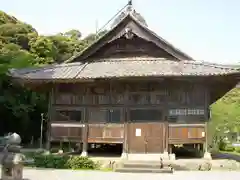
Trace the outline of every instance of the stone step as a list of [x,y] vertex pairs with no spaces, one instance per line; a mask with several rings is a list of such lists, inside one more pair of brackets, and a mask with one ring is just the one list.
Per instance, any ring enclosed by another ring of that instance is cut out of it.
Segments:
[[[156,169],[160,169],[160,162],[148,163],[150,162],[140,162],[142,163],[136,162],[126,162],[121,165],[125,168],[149,168]],[[168,166],[169,164],[164,163],[163,162],[164,166]]]
[[[160,160],[153,160],[155,161],[151,160],[127,160],[123,161],[123,163],[127,163],[138,164],[160,164]],[[162,162],[166,164],[170,164],[175,162],[174,161],[168,160],[163,160]]]
[[[160,169],[160,161],[126,161],[122,163],[121,167],[123,168],[127,168],[132,169],[132,168],[147,169]],[[169,164],[174,170],[179,171],[188,171],[189,169],[187,167],[178,165],[171,161],[163,161],[163,164],[164,168],[169,168]]]
[[171,169],[169,168],[158,169],[144,168],[118,168],[114,171],[116,172],[125,173],[172,173],[175,172]]

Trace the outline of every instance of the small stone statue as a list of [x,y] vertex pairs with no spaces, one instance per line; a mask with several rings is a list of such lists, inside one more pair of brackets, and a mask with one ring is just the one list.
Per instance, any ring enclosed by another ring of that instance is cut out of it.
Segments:
[[2,174],[1,180],[22,180],[23,178],[23,163],[25,158],[23,154],[20,153],[21,148],[20,144],[21,142],[21,138],[18,134],[14,133],[12,133],[5,137],[6,139],[6,144],[3,151],[3,157],[1,162],[2,166]]

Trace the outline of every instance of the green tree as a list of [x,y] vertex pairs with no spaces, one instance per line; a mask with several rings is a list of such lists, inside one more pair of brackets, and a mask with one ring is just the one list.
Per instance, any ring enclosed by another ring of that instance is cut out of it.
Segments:
[[30,41],[30,51],[31,53],[36,55],[36,58],[38,58],[39,62],[37,63],[42,64],[49,64],[53,63],[56,59],[57,58],[57,54],[58,50],[51,39],[47,37],[43,36],[39,36],[35,39],[32,39],[32,41]]
[[64,35],[70,37],[71,39],[75,39],[76,40],[81,38],[82,36],[81,32],[79,30],[73,29],[72,30],[65,32]]
[[[80,52],[88,45],[81,37],[81,32],[77,30],[72,30],[65,33],[61,33],[50,36],[39,36],[36,30],[32,26],[22,22],[12,16],[0,11],[0,111],[1,115],[0,128],[0,134],[2,135],[7,132],[12,132],[14,131],[20,133],[24,142],[29,141],[33,135],[36,139],[39,137],[41,117],[40,114],[47,112],[47,95],[34,92],[13,82],[11,78],[6,73],[13,68],[23,68],[35,66],[42,66],[53,63],[62,63],[76,53]],[[89,39],[89,43],[91,43]]]

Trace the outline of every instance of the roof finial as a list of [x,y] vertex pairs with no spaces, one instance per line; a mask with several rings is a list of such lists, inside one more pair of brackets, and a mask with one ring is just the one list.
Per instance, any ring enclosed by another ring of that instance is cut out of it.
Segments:
[[132,6],[132,0],[129,0],[128,2],[128,6]]
[[127,9],[126,9],[128,13],[132,11],[132,0],[129,0],[127,5]]

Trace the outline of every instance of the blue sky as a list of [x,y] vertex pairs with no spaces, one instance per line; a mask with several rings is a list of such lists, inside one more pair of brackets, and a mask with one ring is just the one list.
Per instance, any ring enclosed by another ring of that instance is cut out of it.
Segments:
[[[148,24],[149,28],[181,50],[198,60],[203,60],[216,63],[240,63],[240,25],[239,21],[240,15],[240,0],[133,0],[133,5],[137,12],[141,13],[144,17]],[[72,29],[78,29],[85,35],[95,30],[97,20],[100,27],[106,23],[118,10],[126,4],[128,0],[52,0],[1,0],[0,9],[16,17],[21,20],[30,24],[42,34],[52,34],[66,31]]]

